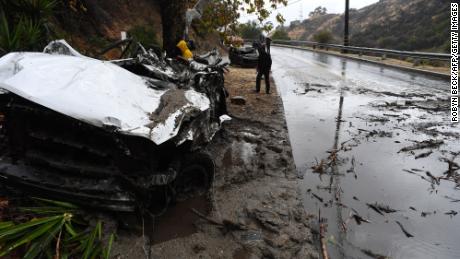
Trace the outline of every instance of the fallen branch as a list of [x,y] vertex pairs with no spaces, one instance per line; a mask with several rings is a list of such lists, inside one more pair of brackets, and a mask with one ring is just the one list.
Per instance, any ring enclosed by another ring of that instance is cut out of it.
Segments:
[[424,141],[418,142],[415,144],[411,146],[405,147],[399,150],[398,153],[403,152],[407,152],[416,150],[420,149],[431,148],[437,148],[445,142],[441,140],[426,140]]
[[366,205],[370,208],[372,209],[379,214],[383,216],[384,215],[383,212],[380,211],[375,205],[367,203]]
[[403,232],[406,236],[408,238],[415,237],[407,231],[399,221],[395,221],[399,226]]
[[366,219],[359,215],[355,214],[352,215],[352,216],[355,220],[358,225],[361,225],[362,222],[368,223],[372,223],[370,221]]
[[314,193],[312,193],[312,196],[319,200],[322,204],[324,200],[324,199]]
[[326,231],[327,226],[324,223],[325,220],[321,218],[321,214],[319,209],[319,221],[320,233],[320,237],[321,251],[323,259],[329,259],[326,243]]
[[453,210],[449,210],[451,211],[445,213],[445,215],[448,215],[452,217],[453,216],[455,216],[459,213]]
[[418,159],[427,157],[433,153],[432,151],[427,151],[429,152],[422,153],[416,156],[415,155],[415,159]]
[[223,226],[225,225],[221,222],[219,222],[213,219],[208,217],[200,212],[193,208],[190,208],[191,211],[199,217],[205,220],[214,225]]
[[246,230],[249,229],[245,226],[239,223],[236,223],[230,220],[226,219],[224,219],[220,222],[211,218],[210,218],[193,208],[190,208],[191,211],[198,216],[203,219],[214,225],[216,225],[225,229],[225,231],[242,230]]

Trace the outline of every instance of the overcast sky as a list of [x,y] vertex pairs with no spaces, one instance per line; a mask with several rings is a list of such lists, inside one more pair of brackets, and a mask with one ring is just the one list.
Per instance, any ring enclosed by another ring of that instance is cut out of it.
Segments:
[[[299,20],[301,16],[305,19],[308,18],[308,14],[316,8],[316,7],[321,6],[326,7],[329,13],[343,13],[345,8],[345,0],[289,0],[288,7],[281,6],[276,10],[273,11],[271,17],[268,19],[273,22],[276,27],[278,25],[276,21],[275,17],[277,13],[281,13],[284,17],[286,21],[285,25],[289,25],[290,21]],[[371,4],[380,1],[378,0],[350,0],[350,8],[356,8],[358,9]],[[255,20],[257,16],[253,15],[248,15],[242,12],[241,15],[240,22],[245,22],[249,20]]]

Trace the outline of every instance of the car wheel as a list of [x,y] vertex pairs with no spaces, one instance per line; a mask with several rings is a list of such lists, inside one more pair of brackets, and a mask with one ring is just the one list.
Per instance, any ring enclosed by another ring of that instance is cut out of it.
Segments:
[[203,153],[192,153],[185,156],[181,168],[180,172],[176,180],[174,185],[175,193],[175,201],[182,201],[190,198],[204,195],[208,192],[212,185],[214,178],[215,165],[213,159],[209,154]]

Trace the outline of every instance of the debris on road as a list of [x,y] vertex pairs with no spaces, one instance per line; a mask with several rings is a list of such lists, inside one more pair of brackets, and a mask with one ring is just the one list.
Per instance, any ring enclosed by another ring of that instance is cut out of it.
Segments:
[[388,259],[391,257],[381,255],[374,252],[370,250],[366,249],[361,249],[362,252],[366,255],[372,258],[377,259]]
[[389,205],[384,205],[376,203],[372,204],[368,203],[366,203],[367,206],[372,209],[379,214],[384,215],[383,213],[394,213],[399,211],[394,209],[393,209],[388,206]]
[[327,241],[326,237],[327,229],[327,219],[321,217],[321,211],[319,210],[318,218],[319,226],[320,241],[320,245],[322,257],[324,259],[328,259],[329,257],[327,249]]
[[401,152],[406,152],[429,148],[433,149],[437,148],[443,144],[444,144],[444,141],[442,140],[435,140],[431,139],[429,140],[425,140],[420,142],[416,141],[415,140],[416,144],[406,147],[403,148],[398,151],[398,153]]
[[399,221],[395,221],[401,229],[402,231],[406,236],[407,237],[409,238],[414,237],[414,236],[407,231]]
[[433,153],[433,151],[429,151],[427,152],[421,153],[415,156],[415,159],[418,159],[427,157]]
[[455,216],[459,213],[457,211],[451,210],[450,211],[445,213],[447,215],[452,216],[450,217]]

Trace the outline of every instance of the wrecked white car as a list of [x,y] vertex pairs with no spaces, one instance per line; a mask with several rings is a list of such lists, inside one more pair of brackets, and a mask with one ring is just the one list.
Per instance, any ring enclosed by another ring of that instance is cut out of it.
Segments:
[[160,206],[171,199],[194,188],[210,188],[214,173],[214,164],[210,156],[201,151],[219,129],[221,122],[227,118],[226,112],[223,70],[224,66],[216,50],[188,64],[161,57],[150,50],[145,50],[140,44],[136,56],[113,61],[104,61],[83,56],[62,40],[50,43],[42,53],[21,52],[8,54],[0,58],[0,109],[2,124],[0,131],[0,179],[4,184],[32,192],[81,204],[120,211],[131,211],[141,205],[147,207]]

